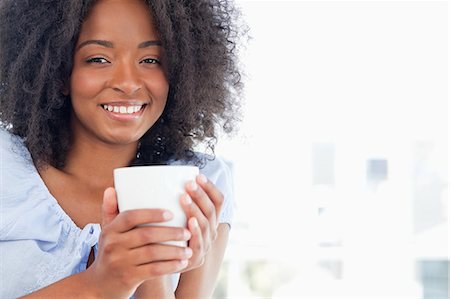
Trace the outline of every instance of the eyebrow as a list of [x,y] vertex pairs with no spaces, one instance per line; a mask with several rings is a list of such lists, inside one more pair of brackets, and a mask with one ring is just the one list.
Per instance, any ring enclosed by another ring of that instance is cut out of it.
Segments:
[[[88,45],[93,44],[100,45],[104,47],[110,48],[114,48],[114,44],[112,42],[104,40],[88,40],[83,42],[79,45],[78,46],[75,51],[77,51],[81,48]],[[157,40],[150,40],[140,43],[138,46],[138,48],[144,48],[152,46],[160,46],[162,45],[161,41]]]

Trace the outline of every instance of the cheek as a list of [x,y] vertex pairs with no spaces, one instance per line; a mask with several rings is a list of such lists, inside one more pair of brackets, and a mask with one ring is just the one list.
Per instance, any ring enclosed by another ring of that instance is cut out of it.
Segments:
[[85,98],[94,96],[98,92],[102,85],[99,79],[91,74],[85,74],[80,71],[76,71],[72,73],[70,81],[70,93],[72,98]]
[[168,82],[166,78],[162,73],[161,75],[155,76],[151,76],[149,80],[148,78],[145,83],[147,87],[151,92],[158,102],[158,104],[162,104],[165,105],[168,96],[169,86]]

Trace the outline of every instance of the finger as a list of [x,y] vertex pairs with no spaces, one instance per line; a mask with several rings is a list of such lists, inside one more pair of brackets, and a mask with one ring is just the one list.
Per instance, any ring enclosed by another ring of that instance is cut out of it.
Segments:
[[209,219],[206,218],[202,211],[195,202],[193,202],[192,198],[187,194],[183,194],[180,201],[183,209],[188,219],[192,217],[195,217],[200,224],[205,226],[209,225]]
[[191,217],[188,222],[188,227],[192,235],[192,236],[189,242],[188,247],[192,249],[193,254],[191,258],[190,260],[189,258],[189,264],[187,268],[189,268],[193,266],[197,266],[202,263],[203,255],[204,257],[203,249],[204,241],[203,237],[198,221],[195,217]]
[[139,266],[140,265],[147,264],[153,262],[189,259],[192,255],[192,249],[188,247],[183,247],[167,245],[159,244],[152,244],[133,249],[130,252],[134,264]]
[[216,212],[215,206],[212,201],[208,196],[203,189],[198,186],[194,181],[187,183],[186,188],[188,193],[198,206],[206,217],[212,226],[214,228],[217,221]]
[[210,219],[206,218],[205,216],[196,203],[192,201],[192,200],[188,194],[183,194],[181,200],[182,206],[186,214],[188,219],[194,216],[202,234],[202,238],[205,242],[211,238],[212,235],[214,238],[217,226],[217,224],[214,216]]
[[140,225],[152,223],[156,223],[165,222],[172,219],[173,215],[170,211],[161,209],[136,209],[122,212],[117,216],[117,220],[115,222],[115,230],[121,232],[126,232]]
[[186,214],[188,219],[192,217],[195,217],[199,226],[203,236],[203,240],[208,240],[210,236],[214,231],[216,229],[217,225],[215,217],[212,217],[208,219],[201,209],[198,206],[191,198],[188,194],[183,194],[181,202],[182,202],[182,206]]
[[117,216],[119,214],[116,195],[115,189],[113,187],[109,187],[104,191],[102,209],[102,226],[105,226],[112,222]]
[[163,275],[179,272],[186,268],[188,264],[188,260],[176,260],[157,262],[141,265],[137,267],[138,275],[144,280],[152,279],[152,278]]
[[124,241],[131,249],[154,243],[159,243],[169,241],[187,241],[191,238],[191,233],[187,229],[179,227],[172,227],[150,226],[142,226],[131,230],[123,234]]
[[220,215],[224,200],[224,196],[220,190],[210,181],[208,179],[204,174],[201,174],[197,176],[196,180],[197,182],[205,192],[214,204],[216,211],[216,216]]

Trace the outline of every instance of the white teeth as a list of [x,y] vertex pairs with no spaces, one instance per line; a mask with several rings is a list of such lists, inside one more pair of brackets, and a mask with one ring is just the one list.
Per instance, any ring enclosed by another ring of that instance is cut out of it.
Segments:
[[101,106],[108,111],[116,113],[125,114],[132,114],[137,112],[141,110],[143,106],[144,105],[134,106],[118,106],[106,105],[106,104]]

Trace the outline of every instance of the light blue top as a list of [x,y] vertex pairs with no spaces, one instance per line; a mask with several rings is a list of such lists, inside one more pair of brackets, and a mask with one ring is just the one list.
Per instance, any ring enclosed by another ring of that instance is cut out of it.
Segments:
[[[46,187],[30,158],[30,154],[19,138],[0,128],[0,298],[4,299],[22,296],[42,288],[66,277],[85,270],[90,252],[93,246],[96,255],[101,228],[98,223],[87,224],[84,228],[80,229],[64,211]],[[208,161],[205,167],[199,171],[205,175],[221,190],[225,198],[219,222],[231,224],[233,208],[233,202],[232,175],[230,166],[221,159],[217,158],[212,161]],[[178,283],[179,275],[173,275],[174,289]]]

